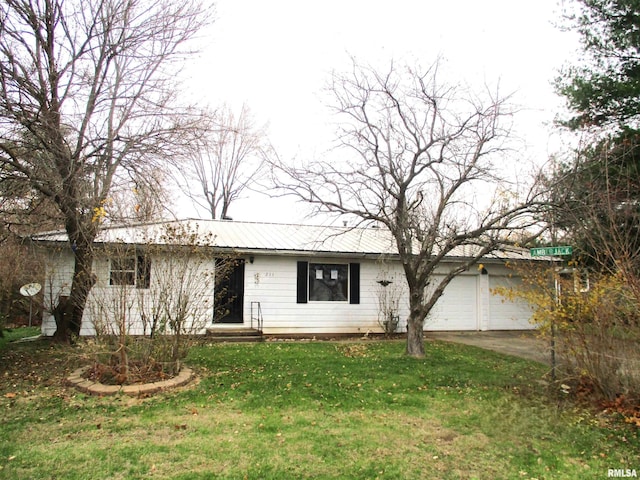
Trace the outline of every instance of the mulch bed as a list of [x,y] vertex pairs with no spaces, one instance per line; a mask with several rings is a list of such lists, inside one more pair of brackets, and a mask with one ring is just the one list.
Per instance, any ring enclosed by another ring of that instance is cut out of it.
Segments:
[[84,378],[107,385],[129,385],[144,384],[158,382],[171,378],[175,376],[164,372],[162,364],[156,363],[149,365],[140,362],[130,361],[128,365],[128,371],[125,375],[117,365],[108,365],[100,363],[93,363],[86,371],[83,376]]

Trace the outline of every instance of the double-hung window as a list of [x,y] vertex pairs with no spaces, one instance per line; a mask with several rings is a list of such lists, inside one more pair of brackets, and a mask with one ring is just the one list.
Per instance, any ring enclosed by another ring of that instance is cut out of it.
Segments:
[[133,255],[110,259],[110,285],[122,286],[123,285],[135,286],[142,289],[149,288],[150,282],[150,263],[148,259],[145,255]]

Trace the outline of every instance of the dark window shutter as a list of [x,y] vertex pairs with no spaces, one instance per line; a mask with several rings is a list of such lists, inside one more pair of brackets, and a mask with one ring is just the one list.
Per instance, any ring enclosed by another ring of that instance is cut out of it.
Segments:
[[297,303],[308,303],[308,262],[303,261],[299,261],[297,264]]
[[350,263],[349,267],[350,283],[350,304],[360,304],[360,263]]

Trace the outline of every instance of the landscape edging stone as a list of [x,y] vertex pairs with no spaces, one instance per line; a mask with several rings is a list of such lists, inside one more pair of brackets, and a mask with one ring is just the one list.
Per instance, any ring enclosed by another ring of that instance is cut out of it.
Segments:
[[177,376],[158,382],[134,385],[107,385],[89,380],[81,376],[90,368],[85,366],[72,372],[70,376],[66,379],[67,383],[84,393],[91,395],[100,396],[115,395],[120,393],[131,396],[138,396],[151,394],[177,387],[183,386],[190,382],[193,377],[193,371],[189,368],[183,367]]

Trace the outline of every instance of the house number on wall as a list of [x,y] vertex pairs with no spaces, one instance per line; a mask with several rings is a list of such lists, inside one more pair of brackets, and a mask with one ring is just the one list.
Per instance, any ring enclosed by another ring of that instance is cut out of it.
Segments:
[[[261,273],[258,273],[260,272],[254,274],[254,282],[256,285],[260,285]],[[272,272],[265,272],[265,273],[261,275],[264,276],[266,278],[272,278],[276,275]]]

